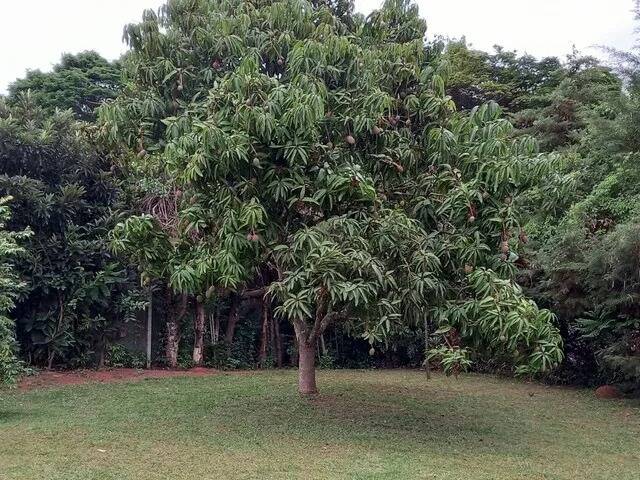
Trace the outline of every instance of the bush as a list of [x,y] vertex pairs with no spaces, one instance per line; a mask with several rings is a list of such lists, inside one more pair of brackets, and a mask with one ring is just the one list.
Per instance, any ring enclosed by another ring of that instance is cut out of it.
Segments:
[[332,354],[330,353],[324,353],[326,354],[320,356],[318,364],[318,368],[323,369],[332,369],[336,367],[335,360]]
[[135,368],[140,369],[146,367],[146,358],[144,354],[140,352],[132,352],[121,345],[115,344],[110,346],[109,346],[105,360],[105,365],[114,368]]

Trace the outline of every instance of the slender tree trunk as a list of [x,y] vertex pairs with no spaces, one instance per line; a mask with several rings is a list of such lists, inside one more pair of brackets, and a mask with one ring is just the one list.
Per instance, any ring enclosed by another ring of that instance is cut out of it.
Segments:
[[269,333],[269,347],[272,357],[273,355],[275,361],[277,356],[276,349],[276,329],[275,324],[277,320],[271,316],[271,312],[270,310]]
[[103,369],[105,365],[105,358],[107,346],[107,343],[106,338],[103,337],[101,341],[100,348],[100,350],[98,360],[98,369]]
[[262,323],[261,336],[258,359],[260,367],[264,367],[265,366],[268,354],[269,339],[270,335],[269,334],[271,329],[270,326],[270,305],[269,307],[270,300],[266,299],[263,299],[262,304]]
[[327,350],[325,342],[324,334],[321,334],[320,337],[320,352],[322,356],[328,355],[327,354]]
[[232,294],[231,305],[227,325],[225,335],[225,342],[229,348],[233,343],[234,336],[236,327],[239,317],[239,306],[240,300],[238,294]]
[[182,294],[180,297],[180,304],[177,310],[171,308],[172,304],[172,293],[169,288],[167,291],[167,298],[168,312],[166,324],[166,337],[165,354],[168,367],[174,369],[178,367],[178,354],[180,335],[180,321],[185,314],[187,308],[188,298],[186,294]]
[[296,335],[294,335],[293,338],[294,348],[295,354],[290,355],[289,362],[289,366],[293,367],[297,367],[299,364],[299,344],[298,339]]
[[146,368],[149,369],[151,368],[152,344],[152,334],[153,312],[153,293],[150,287],[149,292],[149,299],[147,315],[146,348]]
[[276,365],[279,369],[283,367],[283,344],[282,337],[280,331],[280,326],[278,318],[271,316],[270,321],[271,335],[270,333],[271,341],[271,350],[275,358]]
[[173,318],[167,322],[166,354],[166,358],[167,364],[169,368],[173,369],[177,368],[178,364],[179,333],[179,327],[177,322],[175,318]]
[[283,341],[280,329],[280,322],[278,318],[273,318],[272,322],[274,329],[276,360],[276,364],[278,368],[282,368],[284,364],[284,350]]
[[425,357],[424,364],[426,371],[427,379],[431,379],[429,356],[429,323],[428,318],[424,318],[424,333],[425,353]]
[[52,370],[53,362],[55,356],[55,352],[50,348],[49,347],[48,355],[47,366],[47,370]]
[[211,312],[209,315],[210,331],[211,345],[216,345],[219,340],[219,326],[220,328],[218,312],[215,312]]
[[201,302],[196,301],[196,312],[194,328],[194,338],[193,357],[193,361],[196,366],[201,366],[203,362],[204,339],[206,315],[204,304]]

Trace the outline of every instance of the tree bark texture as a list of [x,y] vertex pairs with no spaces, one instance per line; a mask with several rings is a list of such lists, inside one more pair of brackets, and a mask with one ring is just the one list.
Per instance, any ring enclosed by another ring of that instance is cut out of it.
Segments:
[[186,313],[188,301],[188,298],[186,294],[180,295],[179,304],[177,309],[171,308],[169,307],[173,304],[172,299],[173,295],[169,289],[167,292],[167,297],[168,311],[166,325],[166,337],[165,354],[168,367],[173,369],[178,367],[178,353],[180,337],[180,322]]
[[270,332],[272,331],[270,317],[270,300],[266,298],[262,302],[262,319],[260,343],[258,355],[258,362],[260,367],[264,367],[267,361],[269,346]]
[[318,393],[316,381],[316,371],[315,366],[317,342],[310,342],[307,335],[306,326],[301,322],[295,322],[294,326],[297,338],[299,359],[298,364],[298,390],[301,395],[310,395]]
[[204,356],[204,339],[206,315],[204,303],[200,302],[196,302],[196,313],[194,327],[194,338],[193,357],[193,361],[196,366],[200,366],[203,364]]
[[239,313],[240,299],[237,294],[232,294],[231,305],[228,319],[225,334],[225,343],[230,347],[233,343],[236,325],[237,325],[239,317]]

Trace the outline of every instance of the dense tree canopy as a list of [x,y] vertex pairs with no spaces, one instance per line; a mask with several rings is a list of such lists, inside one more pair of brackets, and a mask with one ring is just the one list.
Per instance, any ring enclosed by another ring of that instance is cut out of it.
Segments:
[[524,109],[538,107],[541,99],[550,94],[558,85],[564,75],[561,63],[556,57],[547,57],[539,60],[530,55],[519,55],[515,52],[496,46],[493,54],[473,49],[464,39],[437,46],[443,49],[443,59],[450,65],[451,73],[446,89],[460,109],[469,109],[491,100],[495,101],[509,112],[514,113]]
[[75,55],[65,54],[59,63],[55,65],[52,72],[42,72],[38,70],[32,70],[28,72],[26,77],[17,80],[9,86],[8,100],[12,103],[19,102],[20,95],[30,92],[33,99],[47,114],[53,114],[56,109],[64,110],[71,109],[76,117],[82,120],[94,120],[94,110],[104,101],[115,97],[121,88],[119,64],[108,61],[95,52],[88,51]]
[[[302,375],[312,371],[317,337],[331,322],[347,321],[375,345],[400,324],[421,324],[429,309],[445,334],[449,355],[462,351],[454,337],[514,358],[522,373],[547,370],[561,359],[560,340],[550,313],[538,310],[508,279],[514,272],[520,235],[518,195],[550,169],[554,161],[534,155],[530,138],[512,139],[512,127],[494,103],[460,115],[444,87],[445,67],[424,43],[425,25],[413,4],[392,0],[366,18],[353,14],[351,5],[312,4],[298,0],[275,2],[231,2],[171,0],[156,14],[147,10],[142,24],[128,26],[124,35],[133,49],[124,62],[128,88],[118,99],[100,110],[101,129],[108,140],[133,150],[128,167],[145,176],[155,200],[175,207],[168,215],[136,215],[115,228],[115,249],[130,252],[144,265],[146,275],[167,280],[174,291],[201,296],[210,291],[238,290],[255,282],[256,273],[265,271],[278,280],[268,288],[279,305],[276,312],[294,322],[301,359],[301,391],[315,391],[315,381]],[[510,292],[512,303],[499,301],[498,291]]]
[[17,320],[22,352],[34,363],[52,366],[55,362],[68,365],[91,363],[94,354],[99,356],[116,324],[130,317],[131,298],[118,293],[129,288],[127,270],[107,250],[107,234],[113,223],[113,208],[118,208],[119,190],[107,160],[91,142],[91,132],[74,120],[70,112],[59,112],[50,117],[37,105],[29,94],[24,94],[12,108],[0,104],[0,194],[13,196],[13,215],[6,225],[15,232],[29,227],[34,234],[22,244],[26,251],[15,263],[17,271],[28,287],[21,293],[13,313]]

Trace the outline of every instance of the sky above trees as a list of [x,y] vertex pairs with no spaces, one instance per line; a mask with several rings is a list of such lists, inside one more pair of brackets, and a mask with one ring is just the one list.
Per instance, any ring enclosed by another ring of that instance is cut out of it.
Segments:
[[[563,56],[571,50],[573,44],[588,53],[598,53],[587,49],[596,45],[606,45],[626,49],[632,45],[633,21],[632,8],[634,0],[539,0],[535,2],[515,2],[509,0],[418,0],[421,15],[426,18],[429,26],[428,35],[465,36],[475,47],[487,50],[495,44],[540,56],[547,55]],[[58,61],[63,53],[75,53],[92,48],[110,60],[116,58],[126,49],[120,40],[124,24],[139,20],[143,8],[157,8],[164,0],[58,0],[54,2],[43,2],[39,0],[22,0],[3,5],[4,26],[0,31],[0,93],[4,93],[9,83],[25,74],[26,68],[47,70]],[[355,0],[357,10],[367,14],[381,4],[381,0]]]

